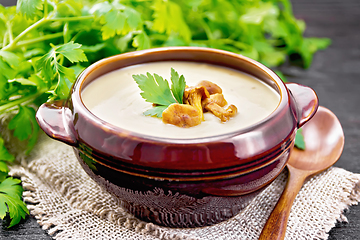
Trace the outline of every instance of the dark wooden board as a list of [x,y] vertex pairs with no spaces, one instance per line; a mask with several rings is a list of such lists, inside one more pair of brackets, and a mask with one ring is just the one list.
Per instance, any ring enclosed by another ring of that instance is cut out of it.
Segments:
[[[360,57],[360,1],[354,0],[292,0],[293,4],[294,14],[299,18],[303,19],[307,24],[306,36],[327,37],[332,38],[332,45],[324,51],[320,52],[315,55],[313,63],[310,69],[306,71],[294,69],[288,69],[288,73],[294,76],[288,79],[312,87],[317,93],[320,100],[320,104],[332,110],[337,116],[342,124],[345,134],[345,144],[344,151],[340,159],[334,166],[343,168],[356,173],[360,173]],[[345,214],[348,219],[349,223],[339,223],[330,231],[329,240],[350,240],[360,239],[360,205],[349,207]]]

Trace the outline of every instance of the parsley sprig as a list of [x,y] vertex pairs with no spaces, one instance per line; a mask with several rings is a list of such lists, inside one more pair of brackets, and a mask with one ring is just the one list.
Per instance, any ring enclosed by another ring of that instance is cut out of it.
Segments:
[[[328,47],[330,39],[304,38],[305,23],[293,16],[290,0],[252,1],[243,0],[233,1],[228,0],[218,1],[166,1],[162,0],[148,1],[66,0],[17,0],[17,6],[9,7],[0,6],[0,116],[11,113],[14,117],[9,124],[1,124],[1,128],[12,132],[14,137],[24,141],[26,148],[26,153],[30,152],[36,142],[39,130],[35,120],[35,111],[40,104],[50,99],[61,99],[66,98],[77,75],[90,64],[105,57],[125,52],[165,46],[197,46],[217,48],[241,54],[263,63],[269,67],[276,67],[287,61],[292,61],[296,55],[296,62],[306,68],[310,66],[315,51]],[[8,172],[8,164],[15,159],[14,153],[9,151],[4,140],[0,134],[0,182],[7,178]],[[171,88],[175,100],[180,102],[179,89]],[[7,203],[5,198],[0,198],[0,204]],[[166,105],[159,105],[156,114]],[[14,218],[14,225],[19,218],[11,214]],[[15,211],[12,207],[9,211]]]
[[25,219],[25,216],[30,213],[22,200],[22,195],[23,189],[20,184],[21,180],[9,177],[0,183],[0,218],[4,219],[9,214],[10,222],[8,227],[11,227],[19,223],[21,219]]
[[145,74],[133,75],[133,79],[135,80],[139,87],[142,91],[140,94],[146,101],[154,104],[154,107],[144,112],[145,115],[156,116],[161,118],[163,112],[170,104],[177,103],[183,104],[183,96],[186,84],[185,79],[183,75],[180,76],[177,71],[171,68],[171,88],[169,87],[169,83],[167,80],[155,73],[153,75],[148,72]]

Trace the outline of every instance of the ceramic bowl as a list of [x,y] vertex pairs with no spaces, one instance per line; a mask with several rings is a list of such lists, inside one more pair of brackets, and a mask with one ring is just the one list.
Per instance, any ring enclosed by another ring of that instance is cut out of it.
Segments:
[[[169,47],[126,53],[110,57],[97,62],[85,69],[74,84],[67,100],[47,102],[39,108],[36,116],[40,126],[49,136],[72,146],[81,165],[88,174],[92,178],[107,191],[120,198],[123,206],[131,213],[143,220],[170,227],[196,227],[214,224],[230,218],[247,206],[250,201],[279,175],[285,166],[293,146],[296,131],[314,115],[318,106],[318,100],[314,91],[308,87],[293,83],[284,84],[275,73],[258,62],[237,54],[215,49],[194,47]],[[82,89],[97,77],[117,69],[137,64],[160,61],[174,61],[172,60],[201,62],[224,66],[238,70],[254,76],[267,84],[280,94],[280,100],[278,106],[268,117],[247,128],[223,135],[196,139],[168,139],[142,135],[128,131],[107,123],[90,112],[84,105],[81,98]]]

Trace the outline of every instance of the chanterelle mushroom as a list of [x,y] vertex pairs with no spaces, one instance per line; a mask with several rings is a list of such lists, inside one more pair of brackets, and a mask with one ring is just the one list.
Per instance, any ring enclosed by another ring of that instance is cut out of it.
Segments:
[[198,109],[190,105],[174,103],[170,105],[163,111],[162,116],[162,121],[165,123],[171,124],[180,127],[186,128],[198,125],[202,122],[201,114],[202,112],[203,111],[199,112]]
[[223,122],[225,122],[229,120],[229,119],[237,114],[237,110],[236,106],[232,105],[229,106],[226,110],[214,102],[211,102],[206,105],[205,104],[205,109],[211,112]]
[[222,94],[220,93],[222,93],[222,89],[216,84],[212,82],[205,80],[202,81],[197,84],[197,86],[201,86],[205,87],[208,91],[210,95],[218,93]]
[[211,95],[210,96],[210,97],[203,100],[202,103],[203,109],[205,109],[205,107],[208,103],[213,102],[217,104],[221,107],[223,107],[227,105],[227,102],[224,97],[222,93],[216,93]]
[[232,117],[236,115],[237,111],[237,106],[231,105],[226,109],[222,108],[228,104],[222,93],[222,89],[214,83],[207,81],[201,81],[198,85],[194,87],[190,87],[186,86],[183,97],[183,104],[174,103],[169,106],[163,111],[162,116],[163,122],[181,127],[186,128],[198,125],[204,120],[204,111],[208,111],[212,113],[217,117],[223,122],[227,121]]
[[202,100],[210,97],[210,95],[207,89],[203,86],[200,86],[196,87],[189,87],[185,88],[183,100],[185,104],[188,104],[196,108],[201,114],[201,120],[204,120],[202,102]]

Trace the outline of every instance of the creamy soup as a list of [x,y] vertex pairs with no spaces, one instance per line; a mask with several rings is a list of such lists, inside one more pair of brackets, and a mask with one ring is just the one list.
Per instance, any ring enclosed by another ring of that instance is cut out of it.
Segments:
[[[275,110],[280,100],[279,94],[273,89],[264,83],[249,75],[229,68],[202,63],[175,61],[168,61],[166,62],[160,62],[141,64],[128,67],[113,71],[102,76],[90,83],[82,92],[82,100],[86,107],[95,115],[99,118],[118,127],[134,132],[147,135],[165,138],[173,138],[184,139],[215,136],[235,131],[249,126],[262,120]],[[160,118],[146,116],[142,113],[153,106],[151,103],[145,101],[140,94],[141,91],[131,75],[137,74],[156,73],[166,79],[170,82],[170,71],[173,67],[180,75],[184,75],[186,82],[188,86],[193,86],[202,80],[207,80],[215,83],[222,88],[224,96],[229,104],[234,104],[238,110],[238,114],[227,122],[223,123],[211,113],[204,113],[205,120],[199,125],[188,128],[182,128],[168,124],[164,124]]]

